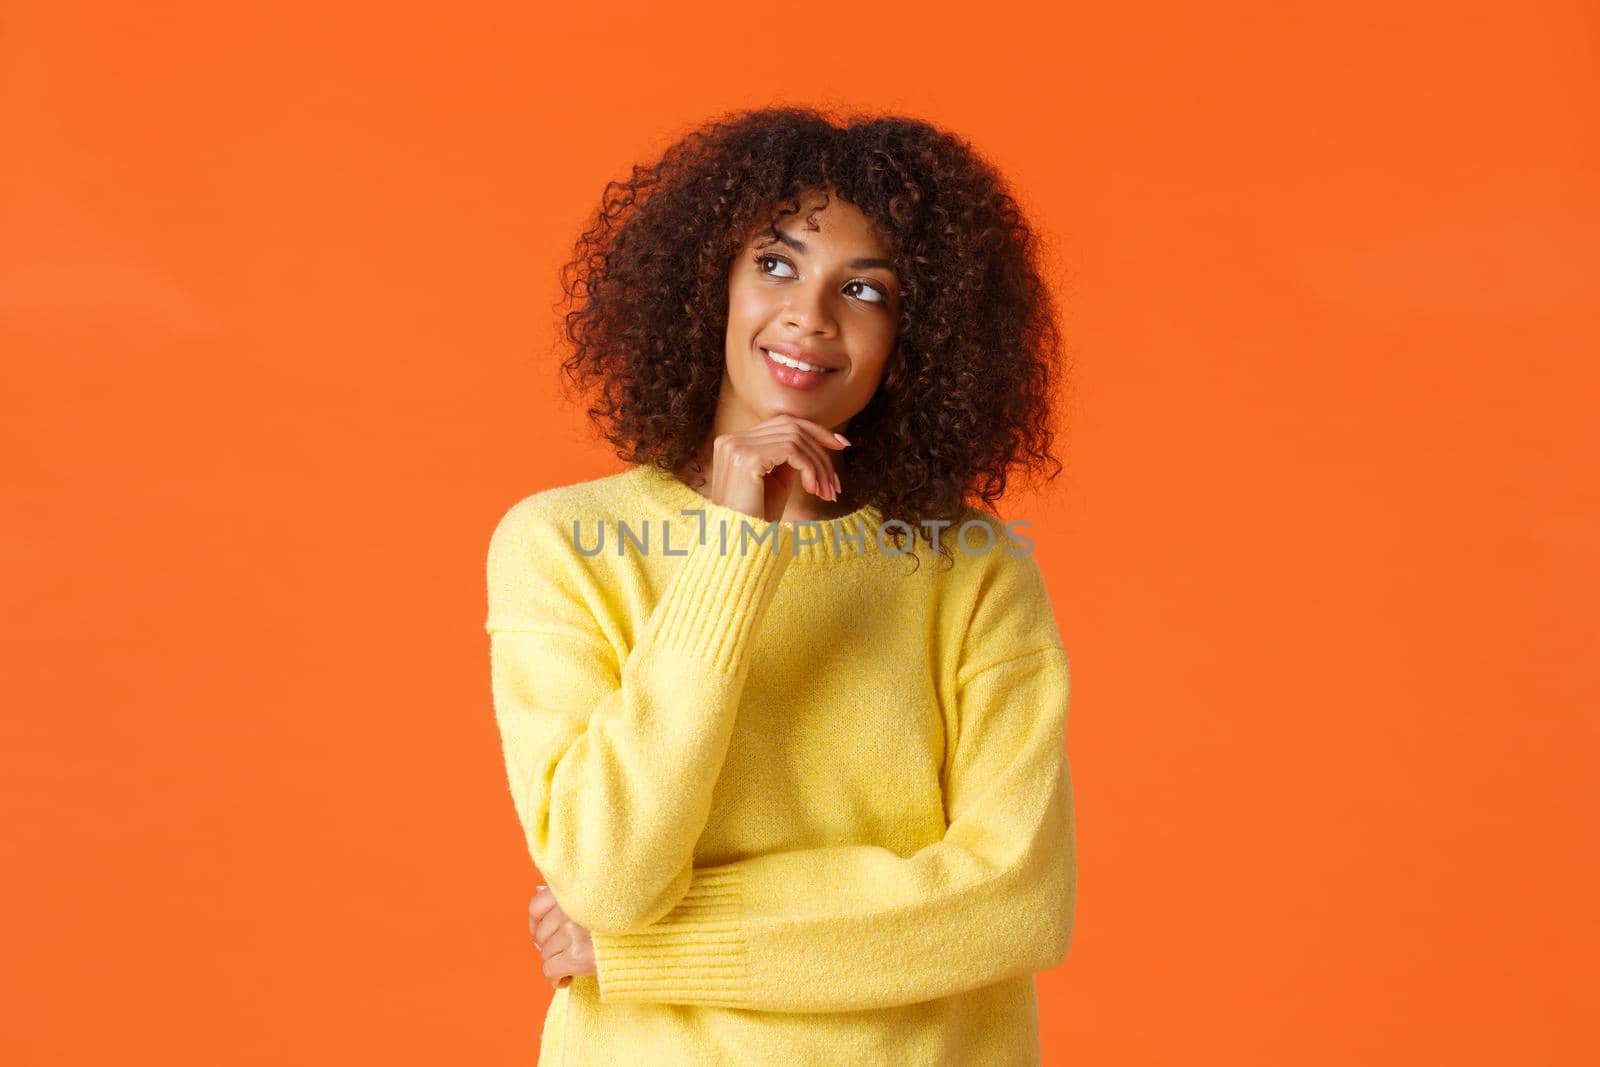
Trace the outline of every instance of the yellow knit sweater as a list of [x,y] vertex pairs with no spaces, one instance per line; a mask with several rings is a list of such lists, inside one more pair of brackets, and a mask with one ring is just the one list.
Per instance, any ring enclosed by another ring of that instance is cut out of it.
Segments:
[[598,969],[556,992],[543,1024],[539,1065],[1020,1065],[1040,1062],[1035,972],[1059,965],[1069,950],[1077,888],[1072,790],[1064,743],[1069,686],[1067,658],[1030,541],[981,508],[972,508],[951,570],[924,544],[897,543],[871,506],[825,524],[765,523],[710,501],[656,466],[638,465],[617,474],[536,493],[511,506],[492,533],[487,564],[492,694],[513,803],[533,862],[566,914],[591,931]]

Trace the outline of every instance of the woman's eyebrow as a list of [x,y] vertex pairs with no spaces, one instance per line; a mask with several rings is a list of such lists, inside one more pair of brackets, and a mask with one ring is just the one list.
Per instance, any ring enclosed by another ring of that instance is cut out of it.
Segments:
[[[889,260],[881,258],[862,257],[850,260],[848,265],[853,269],[860,269],[876,267],[884,268],[893,271],[893,263]],[[780,241],[801,253],[809,252],[808,246],[797,238],[793,237],[782,231],[774,229],[770,232]]]

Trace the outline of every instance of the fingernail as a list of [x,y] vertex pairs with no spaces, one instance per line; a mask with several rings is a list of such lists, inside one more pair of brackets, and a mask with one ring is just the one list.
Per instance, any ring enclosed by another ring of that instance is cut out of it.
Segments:
[[541,884],[536,887],[538,889],[542,889],[540,890],[547,888],[545,885]]
[[851,444],[847,438],[837,432],[834,432],[834,437],[844,445],[848,446]]

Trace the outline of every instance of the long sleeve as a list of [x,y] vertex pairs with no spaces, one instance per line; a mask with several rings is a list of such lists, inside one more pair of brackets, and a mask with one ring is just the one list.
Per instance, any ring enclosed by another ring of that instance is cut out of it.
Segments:
[[[626,930],[660,917],[692,889],[692,851],[709,818],[713,788],[722,769],[748,669],[754,636],[790,560],[788,533],[775,553],[770,540],[737,550],[739,513],[708,502],[705,540],[673,546],[673,554],[686,550],[630,650],[618,651],[628,604],[582,560],[571,539],[534,496],[515,505],[497,525],[490,542],[487,564],[492,697],[513,801],[533,861],[569,916],[594,932]],[[729,545],[725,551],[716,533],[718,520],[731,520]]]
[[1064,741],[1069,694],[1069,665],[1036,570],[1030,559],[994,583],[985,604],[970,622],[976,635],[957,683],[958,727],[946,783],[947,829],[942,839],[907,857],[870,845],[844,845],[766,854],[697,870],[683,899],[663,918],[639,930],[592,934],[602,1000],[644,1000],[788,1012],[841,1011],[888,1007],[945,996],[1061,964],[1070,944],[1077,889],[1073,798]]

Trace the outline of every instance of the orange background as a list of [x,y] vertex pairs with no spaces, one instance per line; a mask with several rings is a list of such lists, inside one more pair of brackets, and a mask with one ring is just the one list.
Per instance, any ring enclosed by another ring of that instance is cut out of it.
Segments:
[[917,114],[968,136],[1009,175],[1051,249],[1077,373],[1055,489],[1000,508],[1030,521],[1075,670],[1069,740],[1079,821],[1080,903],[1069,961],[1039,978],[1046,1064],[1595,1063],[1591,1007],[1597,931],[1595,434],[1600,165],[1600,10],[1592,4],[1040,4],[1025,10],[890,3],[803,8],[558,5],[95,4],[13,0],[1,31],[0,530],[5,568],[3,728],[6,1060],[21,1064],[532,1064],[548,989],[524,923],[535,880],[506,788],[489,697],[482,562],[493,523],[524,494],[621,469],[555,383],[556,270],[605,185],[713,112],[769,102],[833,103]]

